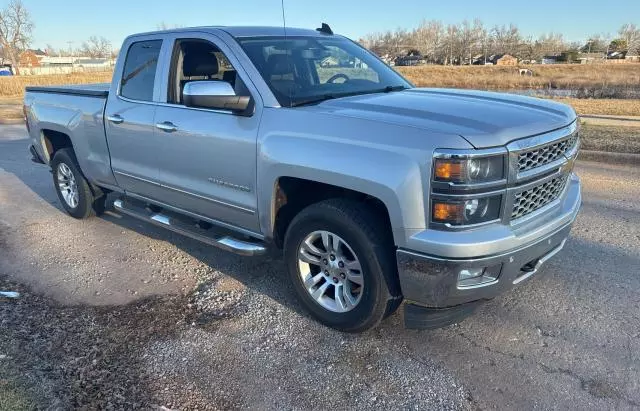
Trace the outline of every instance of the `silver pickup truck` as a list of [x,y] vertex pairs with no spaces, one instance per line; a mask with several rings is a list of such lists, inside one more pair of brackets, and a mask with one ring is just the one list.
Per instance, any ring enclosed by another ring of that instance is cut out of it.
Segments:
[[417,88],[368,51],[325,26],[317,30],[259,27],[199,27],[133,35],[124,41],[111,85],[27,88],[24,107],[34,161],[49,165],[62,206],[76,219],[101,213],[106,207],[242,255],[259,255],[274,249],[284,256],[291,280],[302,303],[318,321],[344,331],[359,332],[375,326],[404,303],[404,322],[410,328],[436,328],[461,321],[482,303],[514,287],[538,272],[543,264],[562,249],[581,205],[580,181],[572,171],[579,144],[577,115],[570,107],[547,100],[478,91]]

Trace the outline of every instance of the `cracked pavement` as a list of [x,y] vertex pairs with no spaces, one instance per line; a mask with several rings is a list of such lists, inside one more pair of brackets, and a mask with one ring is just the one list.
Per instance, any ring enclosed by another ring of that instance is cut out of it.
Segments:
[[[210,299],[193,301],[195,308],[214,310],[205,326],[177,324],[174,332],[137,348],[146,373],[159,377],[148,389],[159,389],[158,404],[180,408],[180,398],[166,393],[163,383],[202,399],[196,404],[216,404],[221,407],[246,406],[310,408],[367,406],[377,408],[584,409],[632,409],[640,407],[640,203],[640,169],[599,163],[578,162],[577,170],[584,184],[584,206],[564,250],[547,264],[543,272],[517,289],[486,304],[461,324],[434,331],[404,330],[399,313],[371,332],[356,336],[341,334],[317,325],[302,311],[285,279],[282,262],[263,258],[252,260],[221,252],[196,242],[114,214],[79,223],[62,213],[46,167],[28,162],[27,141],[13,135],[0,140],[0,273],[64,304],[119,306],[156,294],[188,294],[202,281],[209,285],[198,292]],[[343,389],[326,403],[313,403],[325,385]],[[232,302],[231,309],[225,309],[225,298]]]

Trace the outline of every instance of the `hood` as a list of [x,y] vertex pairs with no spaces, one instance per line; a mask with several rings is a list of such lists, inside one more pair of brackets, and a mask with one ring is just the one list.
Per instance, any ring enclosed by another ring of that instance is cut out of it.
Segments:
[[333,114],[411,126],[442,133],[460,135],[477,148],[484,148],[504,145],[514,140],[547,132],[566,126],[577,118],[573,109],[566,105],[547,100],[508,94],[467,90],[447,89],[421,89],[417,88],[398,92],[361,95],[326,101],[308,109],[329,112]]

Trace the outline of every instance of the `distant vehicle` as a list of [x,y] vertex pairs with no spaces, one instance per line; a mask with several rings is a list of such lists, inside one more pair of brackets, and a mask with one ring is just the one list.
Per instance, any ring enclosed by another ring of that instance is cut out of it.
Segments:
[[[375,326],[405,302],[405,325],[414,328],[436,328],[455,323],[471,314],[479,304],[517,286],[540,271],[542,266],[563,248],[581,204],[580,181],[572,170],[580,145],[575,111],[565,104],[520,96],[467,90],[418,89],[368,51],[324,26],[318,30],[253,27],[202,27],[138,34],[125,39],[111,84],[27,88],[24,107],[34,160],[51,166],[54,186],[64,210],[79,220],[104,211],[108,192],[113,194],[115,210],[221,248],[248,256],[264,254],[269,248],[283,255],[293,286],[305,307],[323,324],[355,333]],[[334,62],[356,61],[356,67],[322,67],[330,56]]]
[[13,72],[12,67],[11,65],[3,65],[1,66],[0,67],[0,76],[13,76]]
[[419,55],[410,55],[408,56],[404,56],[396,58],[394,62],[395,62],[395,66],[411,66],[424,65],[426,62],[423,56]]

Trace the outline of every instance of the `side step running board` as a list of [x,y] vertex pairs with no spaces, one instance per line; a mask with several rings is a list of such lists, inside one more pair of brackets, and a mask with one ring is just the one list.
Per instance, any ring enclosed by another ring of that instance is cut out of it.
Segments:
[[181,220],[162,213],[163,212],[156,213],[144,208],[129,204],[121,199],[114,200],[114,207],[117,211],[130,216],[170,230],[177,233],[216,247],[244,256],[254,256],[266,254],[267,248],[262,244],[239,240],[227,235],[216,235],[208,230],[204,230],[199,228],[194,225],[192,226]]

